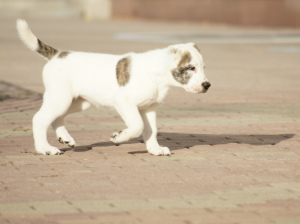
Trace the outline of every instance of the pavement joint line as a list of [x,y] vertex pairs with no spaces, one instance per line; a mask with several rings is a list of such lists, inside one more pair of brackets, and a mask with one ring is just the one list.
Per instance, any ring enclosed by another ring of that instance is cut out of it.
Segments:
[[240,205],[251,204],[264,204],[272,200],[284,200],[293,199],[300,200],[300,182],[290,182],[288,183],[276,183],[269,186],[261,187],[250,187],[237,190],[221,191],[215,191],[211,193],[199,195],[185,195],[181,198],[162,198],[140,199],[117,199],[95,200],[78,200],[58,201],[47,201],[15,203],[4,203],[0,204],[0,214],[4,216],[27,214],[68,214],[79,213],[79,211],[91,213],[133,211],[144,211],[166,209],[184,209],[207,208],[235,208]]

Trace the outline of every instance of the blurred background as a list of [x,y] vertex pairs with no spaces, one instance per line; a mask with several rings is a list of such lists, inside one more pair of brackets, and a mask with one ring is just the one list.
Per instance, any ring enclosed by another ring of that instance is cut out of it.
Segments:
[[[298,70],[300,47],[300,0],[0,0],[0,27],[4,31],[0,33],[0,66],[3,71],[0,75],[1,80],[41,93],[44,91],[40,74],[45,62],[36,59],[36,55],[29,52],[19,40],[15,27],[16,18],[22,18],[27,20],[34,33],[43,41],[59,49],[116,54],[123,54],[129,52],[142,52],[153,49],[166,47],[171,44],[191,42],[198,44],[205,58],[207,76],[215,86],[202,100],[209,102],[223,102],[230,101],[228,94],[232,94],[235,100],[240,97],[240,101],[256,101],[266,97],[266,90],[270,87],[270,98],[285,100],[285,94],[290,99],[298,96],[298,94],[289,94],[283,86],[289,86],[289,90],[299,90],[298,82],[293,78],[298,76]],[[276,84],[270,84],[270,77],[274,83],[274,74],[278,74]],[[228,84],[228,79],[236,81]],[[213,91],[220,91],[216,96]],[[22,74],[27,74],[25,80]],[[239,88],[241,94],[236,94]]]
[[130,19],[141,19],[189,21],[205,23],[216,23],[247,26],[294,27],[300,27],[300,0],[0,0],[0,18],[13,18],[17,17],[28,18],[36,17],[41,18],[82,18],[86,20]]

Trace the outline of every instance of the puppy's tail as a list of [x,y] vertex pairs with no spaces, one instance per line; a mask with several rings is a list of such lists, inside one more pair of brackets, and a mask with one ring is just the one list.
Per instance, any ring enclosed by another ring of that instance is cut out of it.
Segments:
[[17,20],[17,28],[20,38],[24,43],[30,50],[35,51],[42,55],[45,59],[49,60],[59,52],[59,51],[50,46],[46,45],[35,36],[30,29],[26,21],[24,20],[19,20],[21,19]]

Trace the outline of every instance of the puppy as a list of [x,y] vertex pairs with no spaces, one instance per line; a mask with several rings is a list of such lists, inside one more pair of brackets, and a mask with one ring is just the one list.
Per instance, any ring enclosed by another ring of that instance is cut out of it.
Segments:
[[166,48],[140,53],[130,53],[122,55],[115,55],[64,51],[60,51],[43,43],[33,34],[25,20],[17,20],[17,28],[20,38],[30,50],[37,52],[48,61],[43,70],[43,79],[45,90],[42,106],[33,119],[33,134],[36,152],[45,155],[57,155],[61,153],[59,149],[50,145],[47,140],[47,129],[51,124],[59,141],[71,147],[75,147],[75,141],[70,135],[64,125],[64,119],[68,114],[88,109],[92,105],[96,107],[106,106],[115,108],[125,122],[127,128],[121,131],[113,133],[110,138],[111,141],[118,144],[140,136],[142,134],[148,152],[153,155],[170,155],[169,148],[160,146],[157,141],[156,108],[158,104],[162,102],[171,86],[182,87],[188,92],[197,93],[206,93],[210,85],[204,73],[204,64],[203,59],[195,43],[172,45]]

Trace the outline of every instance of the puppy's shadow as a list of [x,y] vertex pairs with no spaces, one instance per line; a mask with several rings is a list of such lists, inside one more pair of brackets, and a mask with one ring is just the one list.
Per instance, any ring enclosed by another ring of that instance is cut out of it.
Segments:
[[[189,148],[194,146],[209,145],[213,146],[216,145],[223,145],[233,143],[251,145],[257,146],[260,145],[275,145],[283,141],[293,138],[296,134],[292,134],[260,135],[254,135],[232,134],[222,134],[218,135],[210,134],[198,134],[178,133],[174,133],[160,132],[158,135],[158,140],[159,144],[169,147],[171,151]],[[111,142],[99,142],[94,144],[78,146],[71,149],[67,148],[61,149],[64,151],[72,150],[76,152],[81,152],[91,150],[95,147],[99,147],[118,146]],[[140,138],[134,139],[126,143],[121,144],[134,144],[139,142],[142,143],[143,141],[141,137]],[[142,151],[133,151],[127,153],[133,154],[148,153],[144,150]]]

